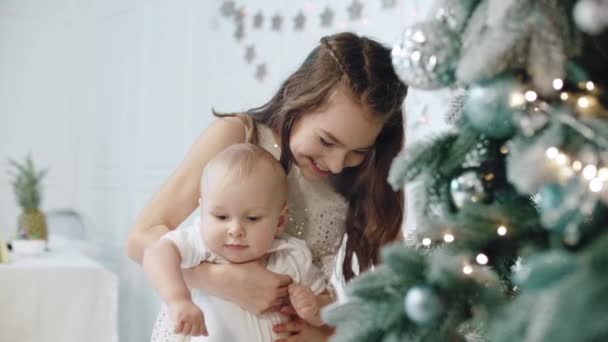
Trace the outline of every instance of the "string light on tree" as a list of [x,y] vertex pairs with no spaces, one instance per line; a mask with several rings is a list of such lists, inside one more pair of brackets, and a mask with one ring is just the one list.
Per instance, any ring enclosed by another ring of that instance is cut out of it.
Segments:
[[488,257],[485,254],[481,253],[477,255],[476,258],[477,263],[481,265],[486,265],[489,261]]
[[449,233],[448,233],[444,235],[443,238],[446,243],[450,243],[454,241],[455,239],[454,235],[453,235]]
[[598,178],[595,178],[590,181],[589,186],[590,191],[597,193],[601,192],[603,188],[604,185],[602,180]]
[[425,238],[422,240],[422,244],[427,247],[431,245],[432,243],[431,239],[429,238]]
[[500,236],[504,236],[506,235],[508,231],[506,227],[504,225],[500,225],[502,226],[499,226],[497,230],[497,234]]
[[552,84],[554,89],[558,91],[562,89],[564,85],[563,79],[557,78],[555,79],[554,79]]
[[557,156],[559,154],[559,150],[555,147],[549,147],[546,151],[546,155],[549,160],[554,160]]
[[583,177],[588,180],[592,180],[597,174],[597,168],[595,165],[589,164],[583,169]]
[[468,264],[463,267],[462,272],[466,275],[471,275],[473,272],[473,268],[472,266]]
[[526,100],[526,101],[531,102],[535,102],[538,97],[537,93],[531,90],[529,90],[525,92],[524,96]]

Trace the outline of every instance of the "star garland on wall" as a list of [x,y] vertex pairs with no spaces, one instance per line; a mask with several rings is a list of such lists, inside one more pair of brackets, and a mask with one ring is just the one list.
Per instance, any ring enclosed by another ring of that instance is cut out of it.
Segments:
[[[295,16],[290,18],[278,11],[272,14],[266,13],[260,9],[256,11],[247,11],[244,6],[238,6],[236,1],[230,0],[222,0],[219,10],[220,16],[227,19],[232,19],[234,26],[233,36],[237,43],[243,42],[246,38],[248,29],[261,30],[266,29],[272,32],[278,33],[291,27],[294,32],[301,32],[305,30],[310,18],[318,16],[320,27],[329,29],[336,25],[335,18],[337,12],[328,4],[321,10],[315,10],[316,6],[309,2],[304,9],[297,10]],[[268,77],[268,71],[267,62],[259,60],[255,44],[252,43],[245,46],[243,57],[246,63],[251,65],[254,61],[258,61],[255,67],[254,78],[262,82]],[[367,20],[364,15],[366,4],[360,0],[352,0],[347,6],[343,8],[348,19],[348,21],[353,22],[361,21],[367,25]],[[381,0],[380,5],[383,10],[394,10],[397,6],[397,0]],[[344,28],[348,25],[343,22],[336,26]],[[288,22],[291,21],[293,26]]]

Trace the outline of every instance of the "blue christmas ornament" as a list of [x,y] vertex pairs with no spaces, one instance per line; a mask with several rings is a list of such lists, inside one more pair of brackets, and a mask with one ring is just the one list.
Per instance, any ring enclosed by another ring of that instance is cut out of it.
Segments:
[[515,132],[513,118],[514,113],[525,109],[525,99],[520,85],[518,81],[512,77],[507,76],[503,76],[473,85],[469,90],[464,106],[464,113],[467,118],[473,127],[480,132],[492,138],[499,139],[508,138]]
[[410,320],[420,325],[428,325],[432,323],[442,315],[443,311],[443,305],[441,300],[434,290],[429,287],[424,285],[416,286],[409,289],[404,299],[404,303],[405,311]]

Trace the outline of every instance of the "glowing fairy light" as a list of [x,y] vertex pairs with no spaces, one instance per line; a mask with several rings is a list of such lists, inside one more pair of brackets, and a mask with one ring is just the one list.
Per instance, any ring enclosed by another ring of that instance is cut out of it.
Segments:
[[563,88],[564,84],[562,79],[558,78],[555,78],[557,79],[554,79],[552,85],[553,83],[553,88],[556,90],[561,90]]
[[527,91],[526,91],[524,95],[525,99],[529,102],[534,102],[537,98],[538,97],[537,93],[531,90]]
[[488,257],[485,254],[481,253],[477,255],[476,260],[480,265],[486,265],[489,261]]
[[510,94],[509,99],[509,105],[512,107],[518,107],[522,106],[525,102],[525,98],[523,94],[519,91],[515,91]]
[[450,243],[454,241],[455,237],[451,234],[448,233],[443,236],[444,241],[448,243]]
[[585,88],[589,91],[591,91],[595,89],[595,86],[593,82],[591,81],[589,81],[585,83]]
[[504,145],[500,147],[500,152],[501,154],[505,154],[505,155],[509,153],[509,150],[507,146]]
[[562,92],[560,95],[560,99],[564,101],[568,100],[569,96],[570,95],[566,92]]
[[580,108],[585,109],[589,107],[591,103],[590,99],[588,98],[589,97],[583,96],[578,99],[577,103]]
[[551,160],[555,159],[559,153],[559,150],[555,147],[549,147],[546,151],[546,156]]
[[608,168],[604,167],[603,167],[598,170],[598,178],[604,181],[608,180]]
[[572,165],[573,170],[578,171],[576,172],[581,171],[583,166],[581,161],[576,160],[576,161],[573,162]]
[[473,273],[473,267],[469,265],[465,265],[462,270],[462,271],[465,275],[469,275]]
[[583,169],[583,177],[588,180],[590,180],[594,178],[597,174],[597,169],[595,165],[589,164]]
[[556,157],[555,159],[558,164],[564,165],[568,163],[569,161],[569,160],[568,156],[563,153],[559,153]]
[[503,225],[502,225],[498,227],[497,231],[498,235],[503,236],[505,236],[507,233],[507,228]]
[[423,245],[428,247],[429,246],[430,246],[432,242],[430,238],[424,238],[422,241],[422,243]]
[[603,187],[603,183],[604,183],[601,179],[597,178],[593,178],[590,182],[589,185],[589,189],[593,192],[597,193],[602,191]]

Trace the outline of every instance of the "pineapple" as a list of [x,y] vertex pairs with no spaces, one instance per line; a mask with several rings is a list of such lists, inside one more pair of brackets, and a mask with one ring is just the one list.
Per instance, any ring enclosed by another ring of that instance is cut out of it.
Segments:
[[15,171],[13,175],[13,189],[22,212],[18,219],[18,224],[17,235],[19,239],[39,239],[48,240],[48,235],[45,216],[39,209],[41,199],[40,194],[40,186],[41,180],[46,174],[47,170],[43,170],[39,171],[35,170],[31,157],[27,156],[25,160],[22,164],[18,163],[13,160],[9,160],[10,164],[14,167]]

